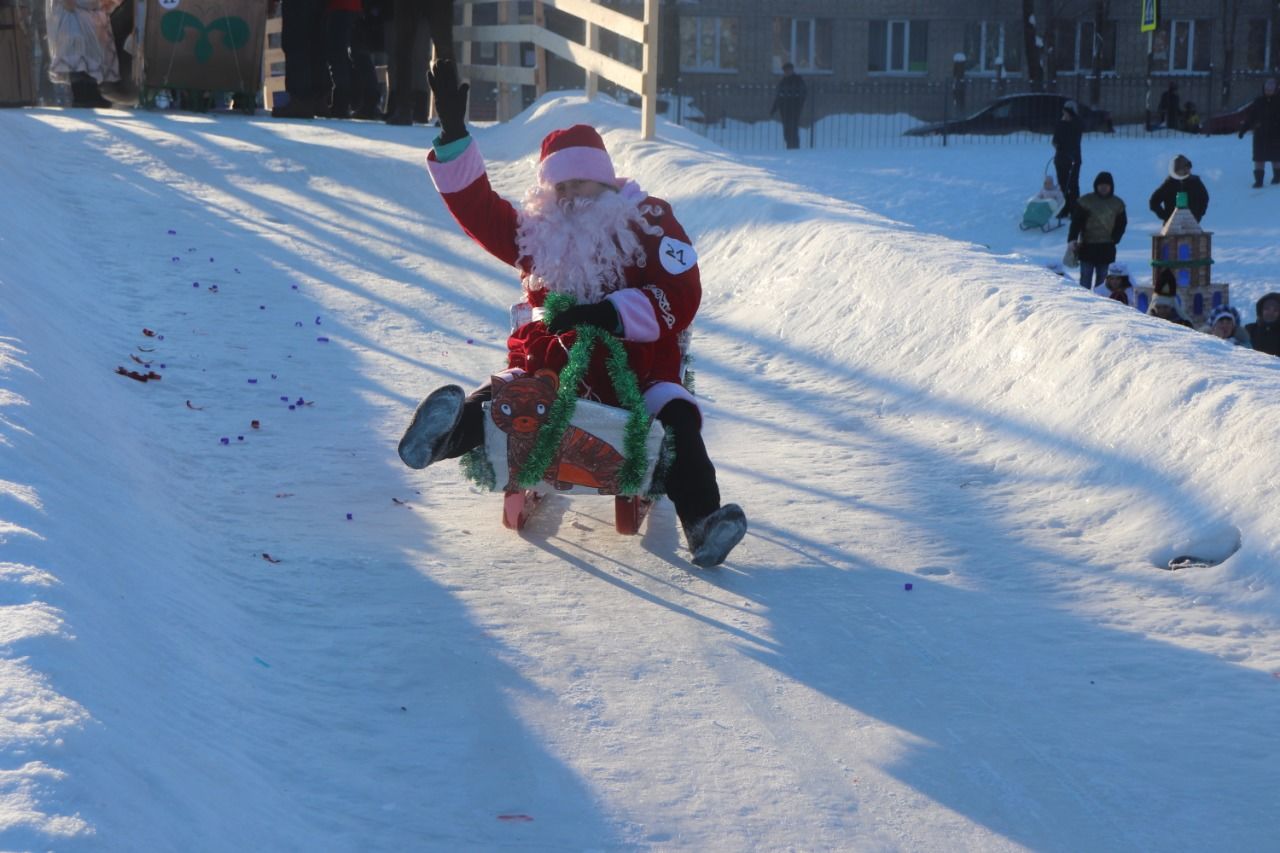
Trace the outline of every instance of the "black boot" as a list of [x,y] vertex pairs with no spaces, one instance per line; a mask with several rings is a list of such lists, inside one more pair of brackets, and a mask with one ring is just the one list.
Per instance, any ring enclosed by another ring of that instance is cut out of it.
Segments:
[[385,122],[391,125],[406,126],[413,124],[412,105],[408,97],[401,97],[398,92],[393,91],[388,100],[388,106],[385,116]]
[[78,108],[110,108],[114,105],[102,96],[96,80],[85,72],[72,72],[70,83],[72,91],[72,106]]
[[464,392],[458,385],[447,385],[433,391],[418,407],[398,446],[398,454],[407,466],[417,469],[424,468],[444,458],[450,437],[461,421],[463,410]]
[[288,101],[284,104],[273,108],[271,114],[273,118],[289,118],[312,119],[323,109],[319,98],[306,96],[295,96],[291,94]]
[[333,93],[331,106],[329,112],[329,117],[340,119],[350,119],[352,115],[349,92],[335,88]]
[[1254,179],[1253,188],[1260,188],[1263,186],[1264,170],[1260,169],[1254,169]]
[[693,565],[701,567],[709,567],[721,564],[731,551],[743,538],[747,530],[747,521],[744,513],[738,505],[730,503],[722,507],[705,517],[683,526]]

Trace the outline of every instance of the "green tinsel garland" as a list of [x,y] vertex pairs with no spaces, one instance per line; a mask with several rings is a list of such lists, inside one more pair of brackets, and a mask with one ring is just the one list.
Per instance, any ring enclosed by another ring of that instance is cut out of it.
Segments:
[[[561,370],[559,391],[546,421],[539,431],[535,444],[517,478],[517,484],[524,488],[531,488],[543,479],[567,430],[577,404],[577,389],[589,366],[591,352],[595,343],[600,342],[607,346],[606,368],[620,403],[629,413],[624,430],[623,465],[619,475],[619,494],[634,495],[639,491],[647,465],[646,439],[651,423],[634,373],[629,366],[625,349],[616,337],[592,325],[583,324],[576,327],[577,339],[570,349],[566,366]],[[562,311],[576,303],[575,297],[565,294],[548,294],[543,306],[544,322],[549,323]]]
[[496,476],[483,444],[461,456],[459,461],[464,475],[479,487],[492,492],[497,489]]

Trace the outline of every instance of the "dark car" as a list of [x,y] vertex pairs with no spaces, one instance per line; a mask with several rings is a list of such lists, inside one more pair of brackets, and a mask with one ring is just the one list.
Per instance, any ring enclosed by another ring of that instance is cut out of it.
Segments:
[[1201,132],[1209,135],[1237,133],[1244,125],[1247,109],[1254,99],[1251,97],[1235,109],[1215,114],[1203,122],[1201,126]]
[[903,135],[922,136],[946,134],[1005,134],[1019,132],[1052,133],[1055,125],[1061,116],[1064,104],[1073,101],[1085,132],[1095,131],[1114,132],[1110,112],[1088,107],[1065,95],[1044,93],[1026,93],[1002,96],[969,117],[922,125],[906,130]]

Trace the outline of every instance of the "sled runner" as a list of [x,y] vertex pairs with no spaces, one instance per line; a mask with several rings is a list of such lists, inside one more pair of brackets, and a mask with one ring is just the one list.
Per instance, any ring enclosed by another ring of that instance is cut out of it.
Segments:
[[[623,535],[635,535],[659,493],[654,485],[661,482],[664,429],[648,414],[634,374],[627,365],[625,351],[618,339],[591,325],[580,325],[566,366],[559,375],[546,369],[530,374],[500,374],[492,377],[492,400],[483,404],[485,441],[464,464],[474,479],[504,493],[503,525],[519,532],[549,493],[588,493],[615,497],[615,529]],[[608,372],[622,407],[577,398],[577,389],[596,343],[609,348]]]

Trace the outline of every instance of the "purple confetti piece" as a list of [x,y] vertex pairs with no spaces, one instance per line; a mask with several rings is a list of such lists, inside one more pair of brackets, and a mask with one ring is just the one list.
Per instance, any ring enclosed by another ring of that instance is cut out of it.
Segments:
[[255,378],[248,378],[247,381],[250,384],[255,384],[259,381]]
[[287,402],[289,401],[289,397],[285,396],[281,396],[280,399],[282,401]]
[[305,404],[305,402],[304,398],[300,396],[295,403],[300,406]]
[[911,583],[905,583],[904,586],[904,590],[909,591],[913,590],[913,584]]
[[295,323],[295,327],[302,327],[302,325],[303,325],[301,321],[296,321]]
[[180,257],[178,256],[173,256],[172,259],[173,262],[178,262],[180,261]]
[[210,257],[209,260],[211,263],[214,262],[214,258],[212,257]]
[[292,411],[296,410],[296,406],[292,404],[291,403],[288,407],[289,410]]
[[175,235],[177,234],[176,230],[172,229],[168,229],[167,233],[170,235]]
[[278,378],[276,374],[272,373],[271,375],[270,373],[271,379],[273,379],[274,380]]
[[214,284],[209,286],[208,290],[215,293],[219,291],[218,284]]
[[351,513],[347,513],[346,515],[346,519],[349,520],[353,520],[353,514]]
[[315,339],[319,342],[324,343],[329,343],[329,338],[324,336],[319,336]]
[[290,286],[293,290],[297,290],[298,289],[298,285],[294,284]]
[[159,364],[159,366],[161,369],[165,369],[166,367],[167,366],[163,363]]
[[199,288],[199,282],[193,282],[192,284],[193,288]]
[[244,441],[244,436],[242,435],[238,435],[237,438],[238,441]]
[[265,310],[266,308],[266,306],[264,305],[260,305],[260,310]]
[[159,340],[164,340],[164,335],[160,335],[156,338]]
[[239,268],[233,268],[235,273],[238,274],[240,274],[240,272]]
[[316,316],[315,321],[315,325],[321,325],[321,318],[320,316]]
[[220,438],[220,443],[224,445],[228,445],[229,443],[229,438],[227,437],[224,437]]
[[470,345],[474,344],[474,340],[470,338],[466,339],[466,344]]

